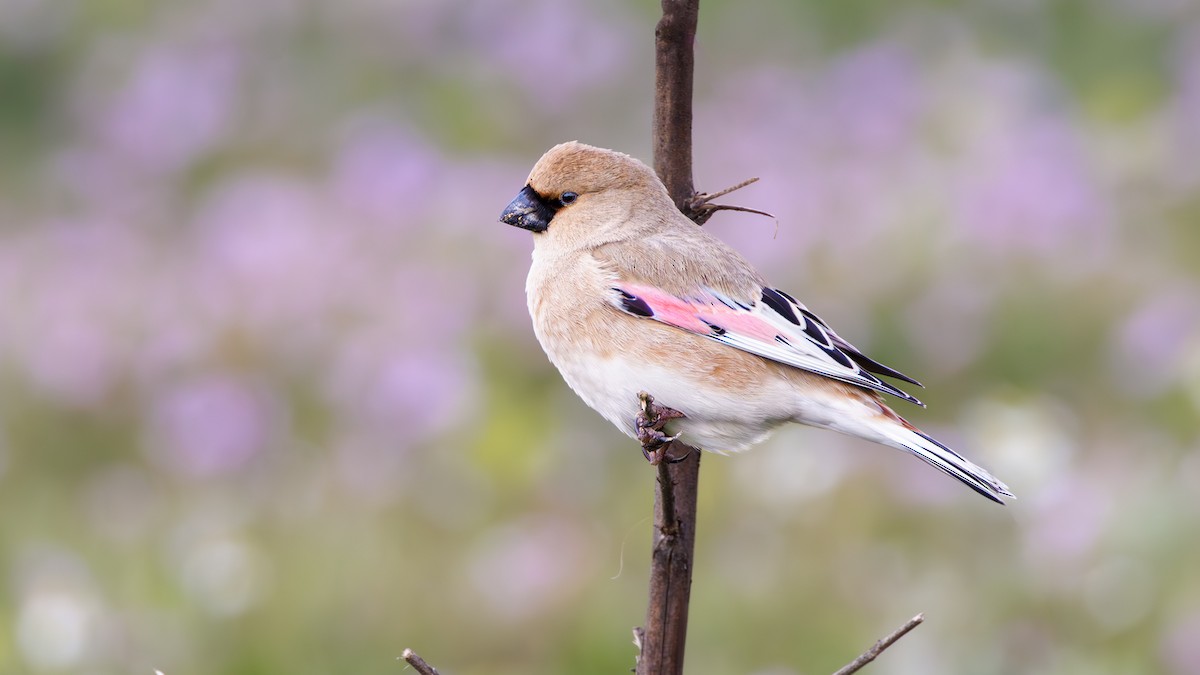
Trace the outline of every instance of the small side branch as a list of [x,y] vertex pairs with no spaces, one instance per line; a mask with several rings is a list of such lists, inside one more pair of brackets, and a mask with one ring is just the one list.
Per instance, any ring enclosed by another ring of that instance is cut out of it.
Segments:
[[771,218],[779,224],[774,214],[760,210],[741,206],[722,204],[715,204],[711,201],[759,181],[759,177],[753,177],[712,194],[700,193],[695,194],[689,199],[685,212],[696,222],[701,225],[705,224],[712,215],[719,211],[736,211],[756,214]]
[[410,649],[405,649],[402,653],[401,659],[407,663],[420,675],[439,675],[437,669],[427,663],[418,655]]
[[859,656],[853,661],[834,673],[834,675],[849,675],[858,671],[871,662],[883,652],[924,621],[923,613],[915,616],[897,629],[877,642],[869,649]]

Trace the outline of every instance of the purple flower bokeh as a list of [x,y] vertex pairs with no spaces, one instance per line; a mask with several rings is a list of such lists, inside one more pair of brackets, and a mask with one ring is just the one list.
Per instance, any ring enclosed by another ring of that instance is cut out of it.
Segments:
[[1191,614],[1184,616],[1174,623],[1163,637],[1160,648],[1161,659],[1173,675],[1200,675],[1200,609]]
[[1163,176],[1186,194],[1192,194],[1200,180],[1200,168],[1193,160],[1200,152],[1200,25],[1193,24],[1185,33],[1174,51],[1174,73],[1177,84],[1173,104],[1168,113],[1172,127],[1171,137],[1176,141],[1171,144],[1173,155],[1170,170]]
[[343,209],[367,221],[417,228],[422,221],[437,214],[436,189],[446,178],[441,154],[412,132],[380,121],[362,120],[352,125],[333,162],[331,189]]
[[113,161],[135,166],[147,174],[176,171],[188,165],[214,146],[230,126],[237,101],[241,57],[230,45],[218,44],[199,48],[181,49],[176,46],[155,46],[141,56],[127,82],[116,90],[99,115],[87,112],[96,119],[98,140],[114,154]]
[[181,383],[162,392],[151,407],[146,447],[152,458],[165,469],[186,477],[209,478],[235,471],[279,439],[285,425],[281,404],[269,390],[242,377],[214,373]]
[[1186,376],[1185,359],[1189,354],[1189,348],[1200,339],[1200,287],[1188,284],[1174,288],[1161,288],[1133,311],[1118,328],[1112,348],[1112,366],[1123,393],[1143,398],[1160,394]]
[[136,309],[134,293],[140,280],[133,271],[148,258],[149,248],[129,228],[106,221],[60,220],[45,223],[42,229],[15,239],[0,261],[8,285],[0,289],[0,305],[5,307],[7,346],[14,361],[39,393],[71,406],[86,407],[102,404],[127,368],[133,349],[113,331],[128,320]]
[[[488,67],[512,79],[535,104],[529,108],[547,114],[561,113],[577,98],[609,84],[614,76],[622,72],[632,50],[631,31],[611,19],[596,10],[593,5],[575,0],[500,0],[476,1],[457,13],[463,42],[485,53]],[[538,36],[534,40],[519,36]]]
[[1111,236],[1109,211],[1102,193],[1091,172],[1080,140],[1073,130],[1058,120],[1031,119],[1015,121],[972,149],[972,172],[960,177],[958,216],[968,233],[977,238],[985,250],[1000,251],[1008,249],[1075,257],[1092,250]]

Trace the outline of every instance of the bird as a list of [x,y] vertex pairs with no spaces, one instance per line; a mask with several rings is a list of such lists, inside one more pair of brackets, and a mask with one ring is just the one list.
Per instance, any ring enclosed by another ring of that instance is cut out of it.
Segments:
[[525,184],[500,215],[501,222],[532,232],[532,260],[526,283],[527,303],[537,340],[568,386],[590,407],[630,437],[646,439],[639,394],[645,392],[673,414],[660,421],[660,442],[678,439],[692,448],[724,454],[742,451],[766,439],[776,429],[792,422],[827,429],[906,451],[998,503],[1015,496],[1001,480],[909,423],[885,403],[885,395],[924,407],[920,401],[884,377],[922,387],[918,381],[866,356],[793,296],[768,284],[742,255],[681,213],[653,169],[630,155],[573,141],[554,145],[536,162]]

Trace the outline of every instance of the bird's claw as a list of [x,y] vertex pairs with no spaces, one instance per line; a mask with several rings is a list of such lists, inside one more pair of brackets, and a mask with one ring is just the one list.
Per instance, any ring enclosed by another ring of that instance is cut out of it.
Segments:
[[691,450],[678,457],[668,454],[668,449],[680,434],[668,435],[663,432],[663,428],[671,420],[686,417],[683,413],[673,409],[655,404],[652,396],[642,391],[638,396],[641,403],[641,409],[636,418],[636,429],[637,437],[642,446],[643,455],[651,465],[657,465],[665,461],[675,463],[686,459]]
[[671,442],[678,438],[678,434],[669,436],[656,429],[638,426],[638,438],[641,443],[643,455],[651,465],[657,465],[665,459],[673,461],[667,457],[666,451]]

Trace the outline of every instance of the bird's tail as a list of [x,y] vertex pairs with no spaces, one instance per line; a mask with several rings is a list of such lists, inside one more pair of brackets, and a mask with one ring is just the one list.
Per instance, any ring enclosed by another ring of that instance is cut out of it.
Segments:
[[955,478],[990,500],[1003,504],[1003,497],[1016,498],[1006,485],[986,470],[976,465],[915,427],[885,405],[877,402],[877,407],[863,415],[847,415],[825,426],[852,435],[861,437],[911,453],[945,473]]
[[947,474],[955,478],[990,500],[1003,504],[1001,497],[1016,498],[1005,484],[986,470],[973,463],[918,429],[899,416],[893,413],[887,416],[889,423],[875,425],[874,431],[880,435],[879,441],[887,445],[909,452]]

